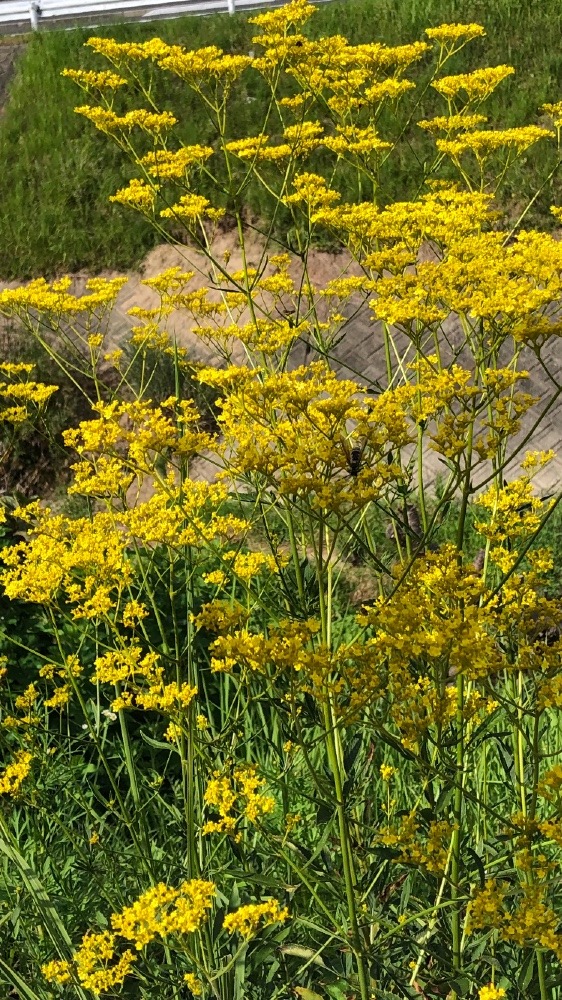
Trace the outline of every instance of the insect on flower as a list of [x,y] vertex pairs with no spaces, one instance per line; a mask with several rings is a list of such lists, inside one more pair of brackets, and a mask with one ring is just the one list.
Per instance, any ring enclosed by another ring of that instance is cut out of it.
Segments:
[[355,479],[359,474],[363,465],[363,457],[366,445],[366,441],[363,441],[363,443],[349,447],[348,443],[342,441],[342,445],[346,456],[348,473]]

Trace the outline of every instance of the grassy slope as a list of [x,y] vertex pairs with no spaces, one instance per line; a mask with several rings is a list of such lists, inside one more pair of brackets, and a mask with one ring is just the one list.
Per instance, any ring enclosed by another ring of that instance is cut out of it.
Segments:
[[[131,175],[129,166],[110,142],[72,111],[82,97],[73,84],[59,76],[63,66],[94,65],[91,53],[82,47],[91,29],[33,35],[20,64],[0,128],[0,277],[22,278],[80,268],[125,267],[135,266],[157,239],[148,224],[131,212],[108,203],[108,197]],[[486,26],[489,37],[482,43],[473,43],[458,61],[455,70],[512,61],[519,74],[500,88],[489,107],[493,121],[507,126],[536,120],[539,104],[562,97],[562,51],[559,45],[562,23],[560,0],[424,0],[347,0],[322,6],[313,23],[314,34],[343,33],[352,41],[379,39],[391,43],[418,39],[426,26],[444,21],[478,21]],[[248,51],[252,28],[243,16],[192,17],[143,25],[121,25],[99,31],[123,39],[159,36],[192,47],[215,43],[226,49]],[[190,94],[169,77],[162,77],[160,103],[181,109],[184,126],[180,137],[186,142],[213,138],[199,108],[192,105]],[[544,168],[544,155],[531,152],[512,175],[506,193],[517,206],[533,192]],[[387,196],[404,196],[404,188],[420,177],[421,149],[404,148],[394,164]],[[238,134],[250,134],[257,128],[264,91],[259,89],[241,96],[232,112]],[[544,216],[548,204],[562,196],[562,184],[557,181],[539,207]],[[249,192],[248,199],[254,211],[264,207],[258,192]]]

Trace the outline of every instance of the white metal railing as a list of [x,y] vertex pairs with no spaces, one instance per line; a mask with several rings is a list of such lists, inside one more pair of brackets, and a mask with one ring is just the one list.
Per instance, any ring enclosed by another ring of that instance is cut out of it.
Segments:
[[92,0],[27,0],[0,0],[0,34],[5,34],[65,25],[69,23],[94,26],[110,19],[137,20],[147,20],[169,18],[186,14],[234,13],[238,10],[243,11],[280,4],[284,0],[159,0]]

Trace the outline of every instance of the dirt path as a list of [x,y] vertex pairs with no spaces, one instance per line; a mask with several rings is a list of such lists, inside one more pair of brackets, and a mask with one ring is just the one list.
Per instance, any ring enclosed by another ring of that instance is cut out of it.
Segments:
[[13,43],[0,40],[0,116],[2,115],[8,87],[11,81],[16,69],[17,60],[25,48],[25,43]]

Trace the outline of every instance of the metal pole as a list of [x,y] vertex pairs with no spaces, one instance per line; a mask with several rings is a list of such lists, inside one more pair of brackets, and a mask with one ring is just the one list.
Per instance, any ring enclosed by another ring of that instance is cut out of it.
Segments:
[[39,18],[41,14],[40,6],[37,0],[33,0],[30,4],[29,13],[32,31],[37,31],[39,27]]
[[229,14],[232,15],[236,12],[236,5],[235,7],[236,0],[227,0]]

